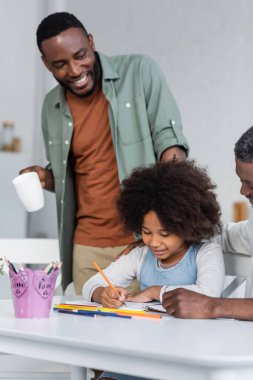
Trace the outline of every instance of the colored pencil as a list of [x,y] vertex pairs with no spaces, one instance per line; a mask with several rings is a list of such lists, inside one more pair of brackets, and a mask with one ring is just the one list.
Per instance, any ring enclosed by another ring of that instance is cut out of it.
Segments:
[[116,314],[121,316],[138,317],[154,319],[161,319],[161,315],[153,313],[149,313],[145,311],[133,310],[118,309],[112,308],[107,308],[99,307],[76,305],[58,304],[53,307],[53,309],[59,311],[64,310],[69,311],[75,313],[81,312],[86,313],[94,313],[102,315],[108,316],[111,314]]
[[82,314],[79,312],[77,313],[76,311],[72,310],[59,309],[58,312],[61,313],[68,314],[83,315],[90,317],[94,317],[94,314],[82,313]]
[[122,318],[131,319],[131,316],[124,315],[120,315],[116,313],[108,312],[103,312],[99,310],[88,311],[82,310],[69,310],[59,309],[58,312],[62,313],[80,315],[92,317],[97,316],[101,316],[110,317],[108,316]]

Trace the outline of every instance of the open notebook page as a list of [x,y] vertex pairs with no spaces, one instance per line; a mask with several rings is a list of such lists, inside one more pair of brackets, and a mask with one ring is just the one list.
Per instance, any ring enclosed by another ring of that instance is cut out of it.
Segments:
[[[154,311],[161,311],[165,312],[165,309],[164,309],[159,301],[155,301],[153,302],[142,303],[134,302],[125,302],[125,305],[122,306],[121,309],[128,310],[151,310],[151,307],[153,312]],[[87,306],[102,307],[102,305],[97,303],[85,300],[78,299],[78,300],[65,301],[65,304],[79,305],[83,306]],[[153,309],[153,308],[158,307],[158,310]],[[163,308],[162,309],[162,310],[159,309]]]

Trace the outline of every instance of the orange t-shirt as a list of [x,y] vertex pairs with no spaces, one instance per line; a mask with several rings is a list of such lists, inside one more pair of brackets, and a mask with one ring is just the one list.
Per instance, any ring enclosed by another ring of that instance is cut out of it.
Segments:
[[78,97],[71,93],[67,92],[67,100],[74,122],[74,129],[71,144],[71,152],[74,158],[74,167],[76,182],[77,206],[77,225],[74,236],[74,243],[98,247],[110,247],[123,245],[127,244],[133,240],[132,234],[126,234],[120,220],[116,206],[116,202],[120,193],[120,188],[117,165],[113,146],[108,114],[108,103],[101,89],[97,89],[90,97]]

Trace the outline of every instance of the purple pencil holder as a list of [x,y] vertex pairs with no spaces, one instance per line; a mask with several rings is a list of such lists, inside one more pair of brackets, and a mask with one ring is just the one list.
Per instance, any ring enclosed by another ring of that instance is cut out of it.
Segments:
[[20,318],[48,318],[50,313],[56,280],[59,272],[59,269],[48,274],[43,270],[33,270],[29,268],[26,268],[15,273],[11,270],[9,271],[14,309],[15,317]]

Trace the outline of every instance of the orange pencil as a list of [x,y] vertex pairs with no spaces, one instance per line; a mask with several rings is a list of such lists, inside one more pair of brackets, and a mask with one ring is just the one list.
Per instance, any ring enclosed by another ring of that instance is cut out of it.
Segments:
[[109,286],[117,295],[119,299],[120,301],[121,299],[119,298],[121,298],[120,294],[118,292],[112,284],[108,278],[104,273],[97,263],[94,260],[93,263],[95,267],[102,276]]

